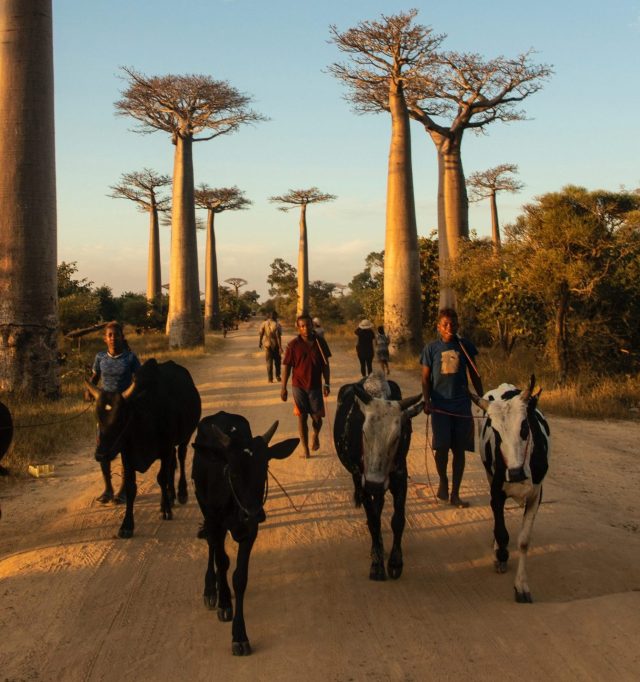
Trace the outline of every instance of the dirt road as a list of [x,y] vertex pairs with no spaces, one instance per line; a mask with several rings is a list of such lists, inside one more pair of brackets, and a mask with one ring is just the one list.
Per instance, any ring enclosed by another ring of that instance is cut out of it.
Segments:
[[[493,573],[491,523],[486,481],[477,456],[469,456],[462,493],[473,505],[464,511],[435,504],[426,471],[434,478],[433,462],[425,458],[425,417],[414,420],[404,553],[405,568],[400,581],[369,582],[369,542],[363,512],[352,507],[350,478],[337,461],[326,426],[319,455],[307,461],[297,454],[271,466],[300,511],[296,512],[284,494],[272,484],[263,524],[252,556],[246,606],[247,628],[255,654],[244,659],[230,656],[230,628],[203,607],[201,597],[206,560],[206,542],[195,539],[200,517],[192,492],[186,507],[178,507],[171,523],[160,520],[155,468],[140,478],[134,539],[115,539],[123,509],[96,503],[101,478],[90,445],[59,460],[55,478],[29,481],[3,499],[0,526],[0,680],[328,680],[344,682],[351,680],[636,680],[640,678],[640,424],[551,419],[553,450],[543,505],[537,519],[528,571],[535,604],[522,606],[513,601],[514,562],[506,576]],[[203,398],[204,415],[222,409],[247,415],[258,434],[279,418],[281,426],[273,441],[297,435],[290,404],[280,403],[278,385],[268,383],[254,325],[230,335],[219,356],[188,363]],[[357,377],[356,354],[335,353],[328,421],[332,423],[338,386]],[[420,391],[416,374],[393,372],[407,396]],[[515,538],[521,511],[514,507],[507,513],[511,536]],[[388,504],[385,510],[385,541],[390,539]]]

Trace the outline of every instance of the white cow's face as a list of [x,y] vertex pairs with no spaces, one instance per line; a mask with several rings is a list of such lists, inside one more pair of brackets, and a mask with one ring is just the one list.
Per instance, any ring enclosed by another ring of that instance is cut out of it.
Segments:
[[358,404],[364,416],[364,421],[362,437],[363,443],[363,475],[366,482],[388,486],[388,478],[400,441],[403,419],[408,417],[404,416],[399,402],[373,398],[366,404],[356,396]]
[[501,439],[500,449],[507,468],[506,476],[507,481],[511,481],[510,472],[522,470],[529,480],[531,476],[527,454],[531,447],[530,431],[527,416],[527,400],[523,400],[519,395],[507,400],[490,400],[486,406],[486,414],[490,418],[492,427]]

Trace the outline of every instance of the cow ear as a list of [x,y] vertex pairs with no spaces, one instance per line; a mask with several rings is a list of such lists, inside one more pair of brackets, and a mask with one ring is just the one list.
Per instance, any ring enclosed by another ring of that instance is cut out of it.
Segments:
[[300,442],[300,438],[292,438],[278,443],[268,448],[268,455],[269,459],[284,459],[290,456],[294,451]]

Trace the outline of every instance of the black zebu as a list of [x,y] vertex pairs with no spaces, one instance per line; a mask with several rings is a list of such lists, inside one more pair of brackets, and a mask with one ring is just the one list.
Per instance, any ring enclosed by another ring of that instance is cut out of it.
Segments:
[[[277,420],[263,436],[252,437],[249,421],[239,415],[219,412],[214,415],[203,418],[199,425],[195,441],[192,476],[195,484],[196,496],[204,518],[204,529],[209,547],[208,564],[205,577],[204,604],[209,610],[217,607],[219,620],[227,622],[233,619],[232,630],[232,654],[240,656],[250,655],[251,649],[245,626],[243,606],[248,577],[248,566],[252,548],[258,533],[258,524],[265,520],[264,505],[269,460],[289,457],[298,445],[299,438],[288,439],[270,447],[268,445],[278,426]],[[227,575],[230,563],[225,548],[227,530],[238,544],[237,563],[232,577],[236,603],[234,615]]]
[[[13,433],[13,423],[10,411],[4,403],[0,402],[0,461],[7,452],[12,441]],[[0,466],[0,475],[5,475],[8,473],[4,467]],[[1,508],[0,509],[0,519],[2,515]]]
[[201,412],[200,396],[188,371],[183,367],[171,361],[158,364],[155,359],[149,359],[137,370],[132,386],[122,393],[104,391],[85,380],[85,385],[96,400],[96,414],[98,425],[97,444],[95,454],[97,460],[112,459],[121,451],[122,457],[126,497],[126,510],[118,535],[123,538],[131,538],[134,530],[133,507],[137,489],[136,472],[145,472],[155,460],[160,459],[161,465],[157,478],[161,491],[161,512],[164,519],[172,519],[172,506],[175,499],[174,478],[176,463],[175,449],[177,445],[180,468],[178,499],[182,504],[187,501],[187,486],[185,472],[185,457],[190,438],[198,423]]
[[504,384],[486,393],[482,399],[472,395],[473,400],[487,415],[481,427],[481,454],[490,486],[492,511],[494,516],[495,570],[502,574],[507,571],[509,535],[505,524],[504,509],[506,500],[509,496],[525,508],[518,540],[520,555],[514,585],[516,602],[531,603],[532,599],[526,575],[526,560],[533,525],[542,497],[542,482],[547,472],[550,443],[550,430],[544,416],[537,408],[540,391],[532,396],[536,378],[532,376],[529,388],[524,392],[510,384]]
[[395,382],[386,380],[382,375],[375,373],[357,383],[344,385],[339,391],[334,425],[334,441],[337,453],[343,466],[352,474],[354,486],[354,500],[356,507],[364,505],[372,541],[370,579],[380,581],[386,579],[381,523],[381,517],[387,487],[391,491],[394,507],[392,519],[393,543],[387,566],[389,577],[398,579],[404,569],[401,544],[405,523],[405,508],[408,478],[406,460],[412,434],[411,419],[422,411],[421,394],[402,400],[400,388]]

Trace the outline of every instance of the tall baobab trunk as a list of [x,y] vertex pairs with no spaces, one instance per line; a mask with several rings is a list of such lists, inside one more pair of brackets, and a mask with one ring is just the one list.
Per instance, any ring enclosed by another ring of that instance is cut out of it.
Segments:
[[175,145],[172,206],[172,220],[169,307],[167,325],[170,347],[174,348],[198,346],[204,344],[204,331],[200,305],[195,217],[192,147],[192,138],[176,135]]
[[402,87],[390,80],[389,101],[392,124],[388,174],[384,268],[384,322],[391,339],[392,351],[407,345],[415,351],[421,344],[421,307],[420,268],[413,187],[411,151],[410,124]]
[[57,353],[56,196],[55,173],[53,52],[51,0],[3,0],[0,6],[0,338],[0,390],[55,397],[60,394],[56,359]]
[[490,196],[491,225],[492,231],[492,242],[493,248],[496,253],[500,250],[501,242],[497,206],[496,193],[494,190]]
[[160,257],[158,212],[154,202],[152,202],[152,207],[149,212],[150,216],[149,248],[148,259],[147,284],[147,299],[150,303],[155,304],[159,302],[161,294],[161,280]]
[[215,214],[214,210],[208,210],[208,216],[205,261],[205,328],[209,330],[216,330],[220,329],[219,281],[218,280],[217,259],[214,224]]
[[449,272],[450,262],[449,245],[446,228],[444,192],[444,167],[445,165],[444,156],[439,146],[437,150],[438,168],[438,185],[437,204],[438,226],[439,284],[439,308],[456,308],[456,297],[453,288],[449,286],[450,273]]
[[309,277],[308,254],[308,246],[306,216],[306,204],[301,204],[300,222],[299,226],[300,228],[298,262],[298,287],[297,310],[297,315],[305,314],[309,314]]

